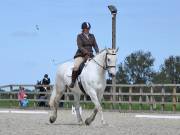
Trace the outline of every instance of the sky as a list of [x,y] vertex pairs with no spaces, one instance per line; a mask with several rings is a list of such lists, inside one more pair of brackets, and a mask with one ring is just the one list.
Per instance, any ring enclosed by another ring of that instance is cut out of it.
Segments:
[[123,61],[126,56],[135,51],[141,50],[144,51],[150,51],[155,59],[154,68],[155,70],[159,70],[159,66],[163,63],[165,58],[167,58],[171,55],[175,56],[180,55],[180,1],[178,0],[25,0],[1,0],[0,9],[0,85],[11,84],[35,84],[37,80],[41,80],[46,72],[49,75],[53,84],[57,68],[57,65],[73,58],[77,48],[76,40],[77,34],[81,32],[81,24],[85,21],[90,22],[91,26],[92,26],[91,31],[95,36],[100,49],[111,48],[112,43],[111,14],[107,7],[109,5],[115,5],[118,10],[116,21],[116,46],[119,47],[118,58],[117,64]]

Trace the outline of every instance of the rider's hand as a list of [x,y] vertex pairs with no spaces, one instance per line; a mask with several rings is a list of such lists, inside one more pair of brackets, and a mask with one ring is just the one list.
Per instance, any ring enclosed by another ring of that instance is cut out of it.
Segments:
[[87,54],[86,56],[85,54],[85,58],[86,60],[90,58],[91,57]]

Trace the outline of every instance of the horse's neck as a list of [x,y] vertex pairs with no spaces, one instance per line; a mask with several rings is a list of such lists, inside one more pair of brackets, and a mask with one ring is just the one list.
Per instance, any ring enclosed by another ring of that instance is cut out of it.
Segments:
[[91,60],[89,64],[91,67],[92,69],[93,67],[92,71],[95,72],[99,73],[100,74],[105,74],[105,70],[102,68],[105,67],[105,62],[106,54],[106,50],[105,50],[103,51],[99,54],[97,55],[93,58],[95,60]]
[[103,50],[102,52],[94,57],[94,60],[100,64],[100,65],[105,66],[105,62],[106,54],[106,50]]

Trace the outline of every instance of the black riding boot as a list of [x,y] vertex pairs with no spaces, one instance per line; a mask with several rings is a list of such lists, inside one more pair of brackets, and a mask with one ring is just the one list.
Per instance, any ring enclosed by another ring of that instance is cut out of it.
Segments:
[[75,84],[78,74],[78,71],[74,71],[73,69],[72,74],[72,80],[70,85],[68,86],[71,88],[73,88]]

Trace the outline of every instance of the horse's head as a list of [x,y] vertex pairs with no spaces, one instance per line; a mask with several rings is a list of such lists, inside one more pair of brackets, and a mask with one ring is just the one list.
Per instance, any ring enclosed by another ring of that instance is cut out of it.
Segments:
[[118,50],[119,49],[112,49],[108,48],[107,50],[106,48],[106,53],[107,51],[106,56],[106,61],[105,59],[106,63],[106,67],[108,71],[108,73],[110,77],[114,77],[116,74],[116,54]]

